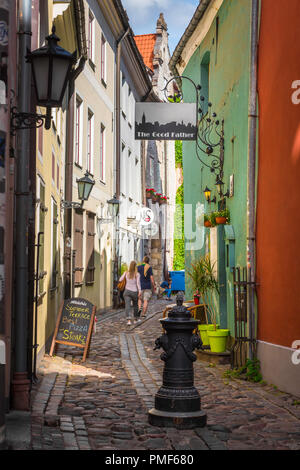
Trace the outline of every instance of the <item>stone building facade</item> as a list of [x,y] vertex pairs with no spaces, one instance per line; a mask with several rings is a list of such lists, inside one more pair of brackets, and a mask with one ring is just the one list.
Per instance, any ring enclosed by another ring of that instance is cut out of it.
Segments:
[[[144,253],[150,255],[155,280],[158,284],[163,280],[168,277],[168,271],[172,269],[173,263],[173,240],[176,185],[175,162],[175,145],[174,141],[146,141],[144,146],[145,158],[145,188],[153,188],[159,193],[168,197],[168,204],[159,206],[158,202],[153,204],[149,198],[147,203],[154,213],[155,217],[151,232],[145,234],[144,245]],[[156,33],[135,36],[136,43],[142,55],[152,81],[153,90],[161,102],[167,101],[164,89],[166,85],[172,76],[169,67],[170,53],[168,43],[168,37],[167,26],[162,12],[157,20]]]

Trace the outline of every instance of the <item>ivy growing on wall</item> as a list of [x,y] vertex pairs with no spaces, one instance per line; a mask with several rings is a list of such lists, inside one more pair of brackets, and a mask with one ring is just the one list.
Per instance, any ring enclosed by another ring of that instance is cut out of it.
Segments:
[[[184,237],[184,186],[183,184],[177,189],[176,196],[176,205],[174,227],[174,253],[173,270],[181,270],[185,269],[185,260]],[[175,163],[176,167],[182,167],[182,141],[175,141]]]
[[175,141],[175,164],[176,168],[179,167],[183,168],[182,167],[182,141]]

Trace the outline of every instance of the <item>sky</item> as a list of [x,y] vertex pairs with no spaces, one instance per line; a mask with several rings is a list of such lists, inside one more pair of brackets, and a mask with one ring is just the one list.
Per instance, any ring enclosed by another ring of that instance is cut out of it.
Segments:
[[171,55],[189,23],[199,3],[199,0],[122,0],[123,7],[127,12],[132,30],[136,35],[143,34],[155,33],[156,29],[156,23],[160,13],[162,12],[168,27],[169,39],[169,46]]

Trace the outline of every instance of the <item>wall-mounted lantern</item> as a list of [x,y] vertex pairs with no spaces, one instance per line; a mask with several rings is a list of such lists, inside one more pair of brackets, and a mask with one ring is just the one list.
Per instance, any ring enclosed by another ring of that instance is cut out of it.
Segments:
[[206,187],[204,191],[205,198],[207,202],[212,203],[216,203],[216,199],[215,195],[213,199],[211,199],[211,191],[206,185]]
[[20,129],[28,129],[42,126],[45,120],[45,129],[51,128],[51,108],[56,107],[61,107],[67,85],[70,78],[73,66],[76,62],[76,51],[72,54],[61,47],[57,44],[60,39],[55,34],[55,28],[53,25],[52,34],[46,37],[48,44],[38,49],[28,53],[26,57],[27,62],[31,63],[35,90],[36,92],[36,101],[37,105],[47,108],[47,114],[43,115],[32,113],[18,112],[16,107],[12,107],[11,122],[12,133]]
[[76,179],[78,190],[78,198],[81,202],[82,203],[66,201],[61,201],[61,207],[64,208],[81,208],[83,205],[84,201],[88,200],[95,181],[90,178],[88,173],[87,171],[83,177],[79,179]]

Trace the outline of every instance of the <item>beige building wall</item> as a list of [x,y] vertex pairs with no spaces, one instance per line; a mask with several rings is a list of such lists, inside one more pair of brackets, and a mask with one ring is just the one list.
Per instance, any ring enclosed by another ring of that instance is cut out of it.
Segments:
[[[48,131],[43,127],[36,130],[36,245],[38,241],[38,235],[41,230],[45,233],[40,238],[39,265],[37,265],[38,250],[36,246],[36,268],[39,274],[37,304],[37,331],[38,355],[43,353],[47,342],[53,333],[60,305],[63,299],[62,269],[63,265],[63,212],[61,208],[61,202],[64,192],[65,140],[65,134],[66,112],[61,109],[52,109],[52,125]],[[47,25],[41,10],[39,18],[39,43],[37,47],[44,42],[43,34],[51,31],[52,25],[53,9],[52,1],[48,1]],[[45,114],[46,110],[42,108],[37,108],[38,113]]]
[[[92,26],[93,48],[91,56],[86,63],[83,71],[76,81],[75,100],[81,101],[80,136],[80,161],[76,163],[76,158],[74,154],[73,183],[73,201],[78,201],[76,179],[83,177],[87,170],[95,182],[88,201],[83,202],[83,225],[82,264],[83,270],[81,283],[75,283],[74,295],[86,298],[100,309],[112,306],[112,258],[114,238],[112,222],[101,223],[101,218],[109,218],[107,211],[107,201],[112,198],[114,191],[113,179],[114,161],[114,52],[100,24],[101,13],[99,8],[93,11],[85,1],[86,32],[89,46],[90,17],[94,17]],[[88,265],[87,246],[87,223],[88,211],[95,215],[94,234],[94,283],[86,282]],[[91,169],[88,163],[88,151],[89,117],[92,113],[92,130]],[[101,77],[101,40],[105,37],[105,81]],[[101,174],[101,131],[105,128],[103,174]],[[76,114],[74,120],[74,135],[76,138]],[[74,234],[72,238],[73,249],[75,249]],[[73,216],[73,235],[74,233],[74,214]],[[76,152],[76,142],[73,150]]]

